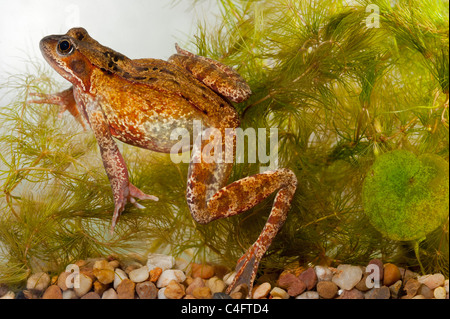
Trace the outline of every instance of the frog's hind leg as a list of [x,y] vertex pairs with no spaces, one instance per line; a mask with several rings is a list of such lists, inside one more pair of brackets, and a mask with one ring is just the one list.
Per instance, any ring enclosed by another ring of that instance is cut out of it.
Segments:
[[219,189],[215,194],[208,198],[206,190],[207,181],[205,178],[213,173],[213,169],[221,168],[226,169],[228,164],[216,164],[217,166],[210,164],[197,164],[191,163],[187,191],[187,200],[191,213],[196,221],[204,224],[216,219],[224,218],[238,214],[251,208],[273,193],[277,192],[269,217],[261,233],[255,242],[250,248],[239,260],[236,267],[237,273],[233,282],[227,289],[227,293],[232,292],[235,287],[241,284],[246,285],[250,295],[259,263],[276,235],[284,223],[297,185],[296,175],[288,169],[281,169],[274,171],[269,171],[244,178]]
[[251,93],[251,89],[242,77],[232,68],[212,59],[205,57],[196,55],[186,50],[182,49],[176,44],[177,53],[171,56],[168,61],[185,69],[189,72],[196,78],[217,93],[234,102],[241,102],[247,99]]

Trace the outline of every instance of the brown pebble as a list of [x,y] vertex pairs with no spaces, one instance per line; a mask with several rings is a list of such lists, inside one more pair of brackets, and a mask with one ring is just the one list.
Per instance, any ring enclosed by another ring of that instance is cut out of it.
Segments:
[[59,286],[55,285],[50,285],[45,291],[42,297],[42,299],[62,299],[62,292]]
[[145,281],[145,282],[138,283],[136,286],[136,292],[138,295],[140,299],[156,299],[158,291],[154,283],[153,283],[149,281]]
[[98,281],[95,281],[93,285],[94,289],[94,293],[95,292],[100,296],[102,295],[104,291],[106,291],[109,287],[109,285],[108,284],[104,284]]
[[214,267],[210,265],[204,264],[200,264],[192,263],[191,266],[191,274],[193,278],[199,277],[203,279],[208,279],[214,276]]
[[317,275],[316,274],[313,268],[308,268],[308,269],[302,272],[298,277],[306,286],[307,291],[308,290],[310,290],[314,289],[318,281]]
[[212,297],[211,291],[209,287],[198,287],[193,290],[192,295],[197,299],[211,299]]
[[325,299],[330,299],[334,298],[338,291],[338,288],[336,284],[330,281],[319,281],[316,287],[317,291],[319,294],[319,296]]
[[205,283],[204,280],[198,277],[191,281],[186,289],[186,294],[190,295],[194,295],[193,294],[194,289],[198,288],[205,287]]
[[388,286],[389,286],[401,279],[401,274],[399,269],[396,265],[389,263],[388,263],[384,265],[384,274],[383,285]]
[[135,297],[135,283],[129,279],[127,278],[126,278],[121,281],[116,290],[118,295],[118,299],[134,299]]
[[291,296],[297,296],[301,294],[306,288],[306,284],[292,273],[286,273],[283,275],[281,275],[278,281],[278,286],[282,288],[287,289],[288,294]]
[[174,280],[171,280],[164,291],[164,295],[169,299],[182,299],[185,294],[185,289],[183,285],[179,283]]
[[355,288],[354,288],[350,290],[344,290],[343,293],[336,299],[365,299],[364,295],[362,292]]
[[86,294],[82,297],[79,299],[101,299],[100,295],[95,292],[90,292]]
[[417,280],[413,278],[410,278],[406,283],[404,287],[404,291],[405,290],[407,294],[406,294],[409,298],[413,298],[417,293],[419,289],[422,284]]

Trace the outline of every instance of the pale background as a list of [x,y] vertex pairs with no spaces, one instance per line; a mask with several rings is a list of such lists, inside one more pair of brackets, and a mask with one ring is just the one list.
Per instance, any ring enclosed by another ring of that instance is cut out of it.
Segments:
[[[0,0],[0,84],[4,83],[6,78],[12,74],[19,74],[30,70],[30,60],[37,59],[45,63],[39,51],[39,40],[45,36],[52,34],[65,34],[70,27],[81,26],[85,28],[91,36],[102,44],[111,48],[131,58],[155,58],[166,59],[175,52],[174,43],[187,44],[196,32],[198,22],[206,20],[213,23],[218,10],[215,0],[207,0],[199,1],[194,7],[193,0],[16,0]],[[62,78],[55,71],[54,78]]]

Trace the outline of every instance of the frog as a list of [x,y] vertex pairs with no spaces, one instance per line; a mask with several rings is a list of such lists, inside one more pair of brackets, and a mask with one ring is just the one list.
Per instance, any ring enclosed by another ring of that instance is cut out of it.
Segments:
[[[156,152],[170,153],[176,141],[169,136],[175,128],[184,128],[192,135],[192,121],[201,121],[203,127],[216,129],[222,134],[221,145],[224,149],[236,148],[236,137],[226,128],[237,128],[240,124],[240,117],[233,104],[245,101],[252,93],[248,83],[233,68],[213,59],[192,53],[175,45],[176,52],[166,60],[148,58],[132,59],[94,40],[84,28],[76,27],[69,30],[66,34],[45,36],[39,43],[41,53],[50,66],[73,85],[65,91],[51,94],[34,93],[35,98],[29,103],[52,104],[60,107],[60,114],[67,110],[83,127],[92,129],[98,145],[104,168],[111,186],[114,203],[111,225],[112,233],[127,204],[142,208],[142,201],[150,200],[158,201],[158,197],[147,194],[131,183],[125,161],[118,147],[119,142]],[[186,201],[193,219],[200,224],[208,224],[212,221],[237,215],[249,210],[272,194],[276,193],[268,219],[257,239],[236,263],[234,279],[225,292],[229,294],[244,285],[250,298],[260,261],[285,222],[297,187],[297,177],[291,169],[283,168],[268,170],[228,183],[234,163],[205,161],[202,156],[202,151],[212,140],[207,137],[200,141],[199,147],[193,147],[194,138],[189,139],[191,154],[186,185]]]

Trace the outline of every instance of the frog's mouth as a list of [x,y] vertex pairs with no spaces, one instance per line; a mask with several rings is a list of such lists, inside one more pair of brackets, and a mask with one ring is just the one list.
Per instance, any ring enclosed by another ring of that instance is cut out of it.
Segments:
[[[56,35],[51,35],[43,38],[40,42],[40,49],[42,54],[45,59],[50,65],[53,68],[62,76],[69,81],[73,83],[78,80],[71,68],[69,67],[70,63],[73,59],[71,56],[74,51],[74,45],[70,38],[66,36]],[[61,53],[61,43],[66,40],[72,46],[72,50],[68,51],[64,54]]]

